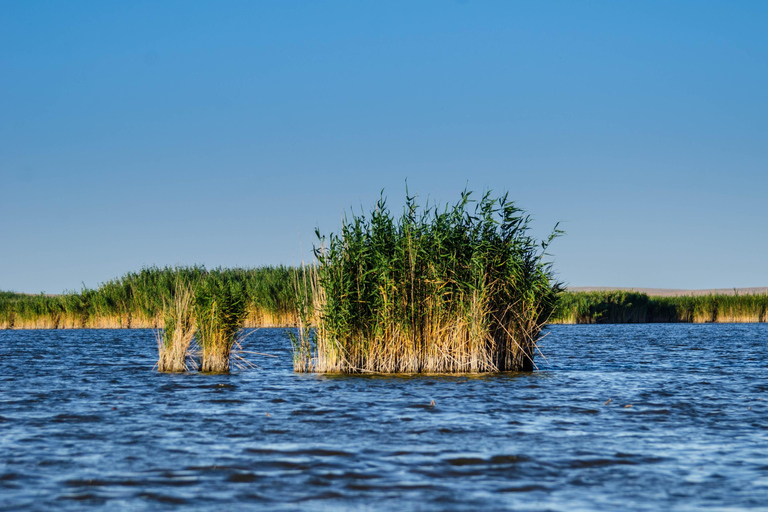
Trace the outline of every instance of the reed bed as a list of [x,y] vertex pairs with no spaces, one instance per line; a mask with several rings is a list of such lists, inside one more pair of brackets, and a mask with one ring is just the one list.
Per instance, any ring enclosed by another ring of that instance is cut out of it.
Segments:
[[667,323],[671,322],[704,323],[716,322],[729,323],[764,322],[768,321],[768,294],[714,295],[663,297],[649,296],[643,293],[624,291],[597,291],[591,292],[564,293],[560,296],[555,313],[551,319],[552,323]]
[[221,269],[209,270],[197,267],[151,267],[127,274],[120,278],[103,283],[96,289],[85,288],[79,292],[69,292],[53,296],[20,294],[0,291],[0,329],[75,328],[163,328],[165,305],[178,279],[193,281],[201,279],[213,271],[243,285],[247,313],[244,322],[244,327],[271,327],[292,326],[297,324],[294,302],[293,268],[281,266],[246,269]]
[[554,307],[561,285],[554,279],[551,264],[542,260],[547,246],[560,231],[541,243],[528,235],[530,218],[504,196],[495,199],[488,193],[475,203],[466,190],[455,205],[443,208],[434,206],[418,207],[414,197],[407,197],[403,214],[396,218],[389,211],[383,196],[368,217],[362,214],[345,218],[340,235],[319,236],[319,247],[314,250],[317,262],[297,280],[297,308],[301,322],[294,340],[294,367],[296,371],[355,373],[368,372],[393,373],[439,373],[532,370],[537,340]]

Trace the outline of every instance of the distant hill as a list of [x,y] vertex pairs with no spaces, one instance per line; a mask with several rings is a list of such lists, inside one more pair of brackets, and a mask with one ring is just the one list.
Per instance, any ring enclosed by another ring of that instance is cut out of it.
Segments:
[[726,295],[768,294],[768,287],[738,288],[702,289],[701,290],[679,289],[647,288],[617,287],[568,287],[567,290],[571,292],[617,291],[630,291],[642,293],[651,296],[665,297],[684,296]]

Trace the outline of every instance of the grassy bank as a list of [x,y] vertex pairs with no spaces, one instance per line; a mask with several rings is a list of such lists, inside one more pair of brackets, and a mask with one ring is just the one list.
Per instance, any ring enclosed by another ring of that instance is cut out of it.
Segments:
[[164,304],[173,296],[178,279],[193,282],[207,276],[217,277],[228,282],[237,283],[245,306],[244,327],[294,326],[297,322],[293,282],[295,271],[289,267],[278,266],[247,269],[220,269],[208,270],[203,267],[147,268],[104,283],[94,289],[89,289],[52,296],[20,294],[0,291],[0,329],[71,328],[161,328],[164,324]]
[[649,296],[643,293],[623,291],[596,291],[594,292],[565,292],[559,297],[557,309],[551,319],[551,323],[575,324],[588,323],[662,323],[677,322],[700,323],[719,322],[723,323],[736,322],[768,322],[768,294],[676,296],[672,297]]

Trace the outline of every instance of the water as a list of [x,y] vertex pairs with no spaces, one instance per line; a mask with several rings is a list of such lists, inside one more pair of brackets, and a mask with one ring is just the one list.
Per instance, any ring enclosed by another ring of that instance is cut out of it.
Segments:
[[112,510],[300,510],[768,510],[768,324],[552,326],[541,347],[549,362],[537,357],[538,371],[531,374],[439,377],[334,377],[293,374],[287,340],[282,330],[260,330],[250,338],[253,348],[280,356],[276,359],[253,357],[262,368],[225,375],[171,375],[151,371],[156,357],[153,333],[145,330],[57,331],[0,331],[0,510],[64,510],[100,507]]

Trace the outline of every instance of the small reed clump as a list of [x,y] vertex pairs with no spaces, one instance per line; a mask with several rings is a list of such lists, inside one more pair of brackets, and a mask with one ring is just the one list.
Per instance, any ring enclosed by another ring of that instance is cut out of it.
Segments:
[[189,371],[191,366],[196,366],[193,359],[187,358],[195,335],[195,324],[192,309],[194,293],[192,285],[179,277],[171,295],[165,302],[163,310],[163,328],[157,335],[159,356],[157,367],[159,371],[170,372],[180,372]]
[[562,288],[554,279],[551,265],[542,259],[548,245],[560,232],[556,229],[547,241],[539,243],[528,234],[530,218],[504,196],[496,199],[487,194],[471,208],[470,193],[465,191],[456,205],[440,209],[429,205],[420,210],[413,197],[407,197],[404,213],[397,219],[390,213],[382,197],[368,218],[361,214],[345,220],[340,235],[322,239],[315,253],[318,262],[297,280],[297,309],[301,322],[294,340],[294,367],[295,371],[410,373],[484,372],[532,370],[536,343]]
[[229,372],[233,347],[239,346],[238,337],[247,313],[247,306],[244,287],[241,281],[229,278],[225,275],[213,273],[200,282],[196,290],[194,304],[197,329],[197,341],[199,346],[201,359],[201,370],[205,372]]

